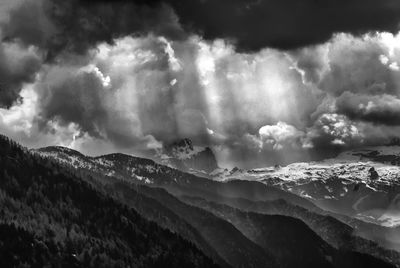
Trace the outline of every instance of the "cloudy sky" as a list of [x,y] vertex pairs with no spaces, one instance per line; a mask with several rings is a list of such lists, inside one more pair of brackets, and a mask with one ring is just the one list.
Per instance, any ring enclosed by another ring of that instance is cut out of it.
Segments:
[[0,132],[29,147],[52,145],[68,146],[90,155],[95,155],[118,151],[138,155],[149,156],[167,144],[188,136],[194,144],[213,148],[221,166],[255,167],[329,157],[342,150],[367,146],[388,144],[400,138],[400,2],[396,0],[195,0],[188,1],[172,0],[157,1],[133,0],[118,1],[74,0],[0,0]]

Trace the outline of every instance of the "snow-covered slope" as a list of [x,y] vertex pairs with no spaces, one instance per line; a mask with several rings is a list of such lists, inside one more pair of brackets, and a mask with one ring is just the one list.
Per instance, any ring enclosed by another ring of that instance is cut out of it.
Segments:
[[118,153],[94,157],[85,156],[75,151],[61,147],[48,147],[31,151],[40,155],[64,164],[84,174],[97,176],[99,179],[103,178],[104,183],[109,183],[111,178],[121,179],[130,183],[144,183],[159,187],[165,188],[177,194],[187,194],[204,195],[209,196],[222,195],[234,198],[246,198],[250,200],[258,201],[282,199],[308,209],[321,211],[312,202],[296,195],[282,190],[275,187],[270,187],[259,182],[238,180],[225,183],[214,181],[210,179],[198,176],[163,165],[157,163],[151,160]]
[[[78,170],[89,171],[107,177],[114,177],[125,180],[133,180],[147,184],[151,184],[154,182],[151,176],[142,175],[145,173],[151,174],[161,172],[162,167],[151,160],[136,157],[118,153],[95,157],[86,156],[74,150],[59,146],[49,146],[51,147],[40,148],[32,151],[44,157],[48,157],[66,165],[68,165]],[[168,169],[162,171],[168,173]]]
[[215,180],[223,181],[235,179],[260,181],[268,185],[277,187],[309,199],[321,207],[334,212],[348,215],[383,225],[390,226],[400,226],[400,168],[399,164],[400,154],[400,146],[382,146],[380,147],[372,147],[345,152],[335,158],[317,162],[295,163],[282,167],[278,166],[249,170],[221,170],[212,174]]

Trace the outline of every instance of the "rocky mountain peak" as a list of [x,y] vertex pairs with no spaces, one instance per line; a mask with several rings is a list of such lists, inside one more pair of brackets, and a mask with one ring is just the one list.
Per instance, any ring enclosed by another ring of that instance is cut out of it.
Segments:
[[194,150],[192,141],[188,138],[183,138],[185,139],[178,140],[172,143],[168,146],[166,146],[170,148],[168,149],[173,149],[182,150],[186,149],[189,150]]
[[218,164],[215,155],[210,147],[205,147],[193,145],[193,142],[188,138],[184,138],[165,146],[160,156],[162,163],[179,169],[183,171],[189,172],[200,175],[204,176],[208,176],[211,172],[218,168]]

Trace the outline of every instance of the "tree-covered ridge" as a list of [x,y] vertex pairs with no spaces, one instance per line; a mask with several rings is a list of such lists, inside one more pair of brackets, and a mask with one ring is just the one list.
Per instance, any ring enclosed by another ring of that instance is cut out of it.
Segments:
[[216,265],[191,243],[151,222],[144,219],[134,210],[94,189],[88,184],[73,175],[68,175],[57,164],[29,153],[26,149],[4,137],[0,138],[0,267],[212,267]]
[[[200,197],[206,200],[229,205],[244,211],[252,211],[259,214],[284,215],[300,219],[306,223],[317,234],[332,246],[343,251],[352,251],[364,253],[383,260],[395,265],[399,265],[399,253],[393,250],[388,250],[371,241],[357,236],[354,228],[330,216],[307,200],[295,195],[255,181],[237,180],[226,182],[219,182],[189,174],[173,168],[158,164],[151,160],[118,153],[95,157],[89,157],[67,148],[52,146],[33,151],[58,163],[64,165],[67,172],[75,171],[78,176],[91,183],[98,189],[102,189],[133,208],[147,218],[156,222],[165,228],[178,233],[188,240],[193,242],[196,246],[223,267],[227,262],[234,267],[244,265],[248,267],[254,262],[261,259],[253,255],[258,250],[251,250],[249,255],[244,248],[246,238],[233,235],[235,228],[228,228],[226,224],[232,225],[231,221],[225,219],[218,224],[213,223],[215,215],[209,213],[208,208],[197,210],[192,207],[186,208],[181,199],[171,198],[171,194],[178,198],[183,196]],[[278,242],[273,248],[279,251],[286,249]],[[225,238],[234,238],[240,246],[235,246]],[[284,238],[280,232],[273,232],[274,238]],[[351,264],[350,259],[356,255],[347,256],[347,265]],[[302,255],[299,250],[293,251],[293,255]],[[262,257],[269,255],[262,251]],[[161,191],[158,187],[163,188],[168,191]],[[299,267],[298,263],[294,260],[295,266]],[[368,259],[365,255],[359,258]],[[260,227],[253,230],[259,231]]]

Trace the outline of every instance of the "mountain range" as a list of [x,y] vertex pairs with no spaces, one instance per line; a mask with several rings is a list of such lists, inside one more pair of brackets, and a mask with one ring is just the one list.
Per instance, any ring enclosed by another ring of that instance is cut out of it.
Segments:
[[[396,236],[400,233],[394,225],[388,226],[377,221],[367,220],[357,214],[371,210],[363,201],[353,211],[339,202],[323,202],[325,194],[310,191],[312,181],[320,181],[314,189],[321,190],[324,186],[332,187],[334,178],[315,179],[279,176],[275,175],[289,167],[278,167],[246,171],[237,169],[229,171],[219,168],[211,149],[194,147],[188,139],[166,148],[160,161],[151,160],[118,153],[94,157],[89,157],[71,149],[56,146],[29,150],[2,136],[0,140],[0,169],[3,178],[0,185],[1,215],[0,233],[5,237],[0,245],[1,267],[27,266],[42,267],[48,265],[62,267],[170,267],[400,267],[400,254]],[[368,190],[373,182],[383,186],[382,167],[390,168],[393,164],[369,159],[366,165],[371,162],[379,177],[371,178],[370,168],[364,173],[370,175],[370,179],[359,178],[359,189],[351,191],[364,193],[363,183]],[[387,188],[380,187],[389,191],[395,183],[391,181]],[[350,167],[354,160],[346,160],[345,165]],[[308,167],[315,167],[318,163],[308,163]],[[393,203],[389,196],[390,201],[380,206]]]

